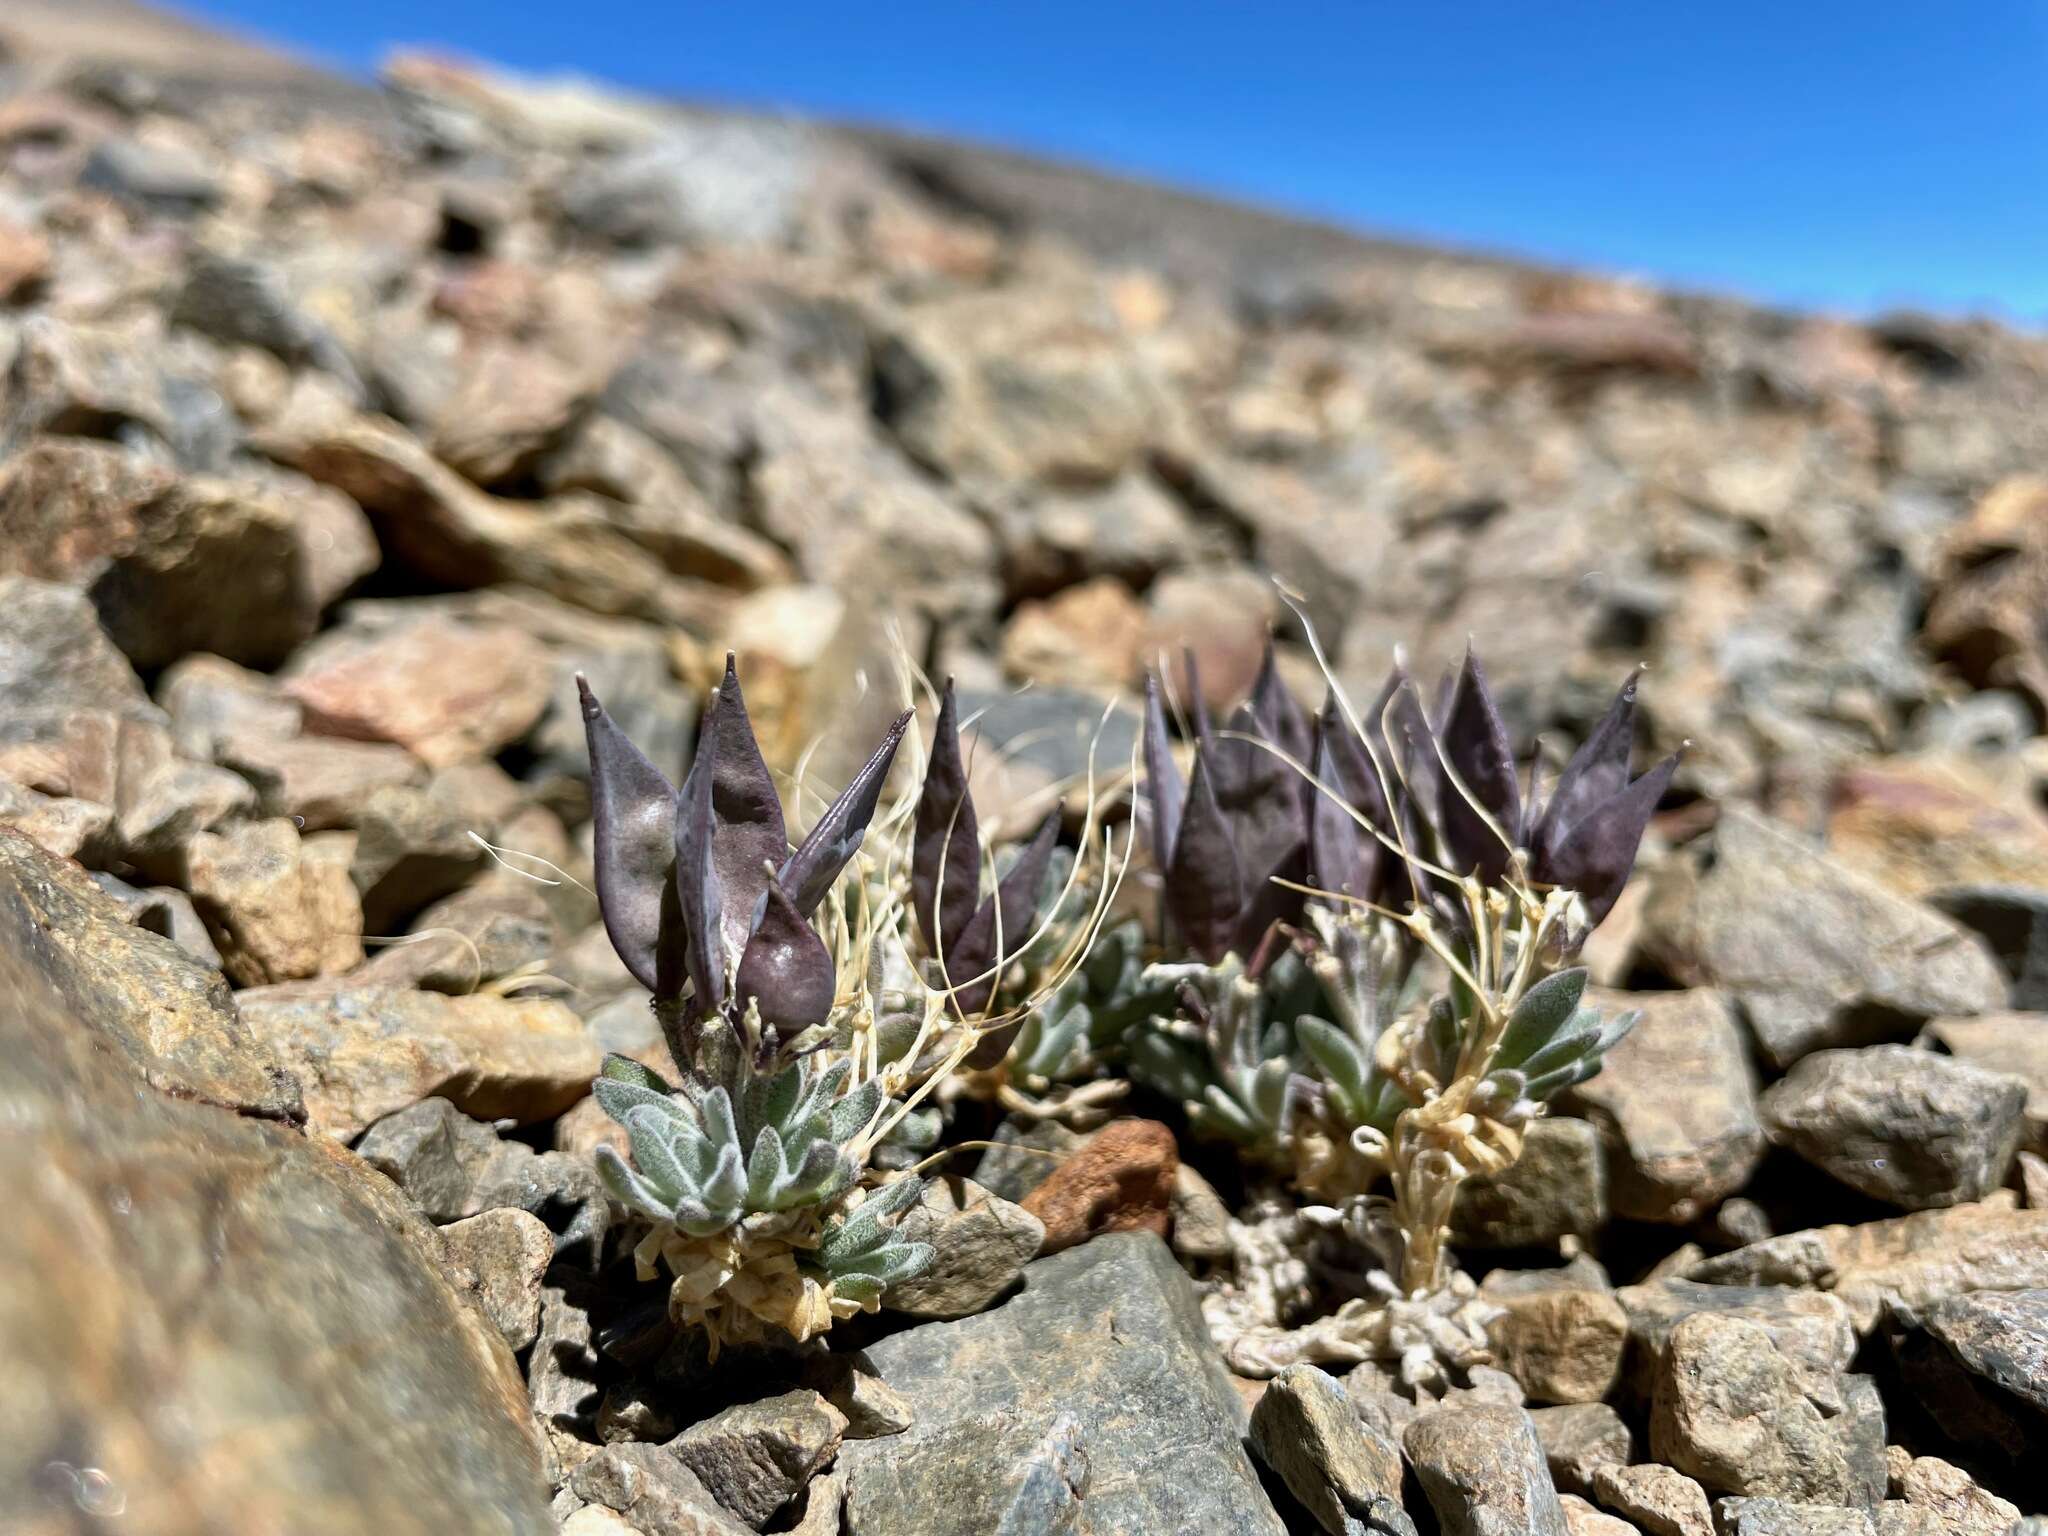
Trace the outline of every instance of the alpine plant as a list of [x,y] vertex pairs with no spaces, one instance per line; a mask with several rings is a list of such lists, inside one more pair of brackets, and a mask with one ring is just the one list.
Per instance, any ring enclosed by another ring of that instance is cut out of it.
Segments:
[[596,884],[604,925],[623,963],[649,991],[679,1082],[618,1054],[608,1057],[592,1092],[605,1112],[625,1129],[632,1161],[601,1147],[597,1166],[609,1192],[651,1227],[635,1254],[644,1279],[664,1260],[674,1275],[669,1310],[679,1323],[704,1327],[713,1344],[760,1337],[771,1327],[805,1340],[855,1312],[874,1310],[887,1286],[921,1272],[934,1257],[929,1246],[901,1241],[885,1221],[917,1200],[922,1185],[913,1175],[864,1190],[874,1149],[905,1116],[856,1053],[832,1050],[849,1014],[873,1014],[864,974],[844,977],[815,920],[861,846],[910,715],[898,718],[860,770],[792,849],[779,797],[752,731],[732,657],[703,714],[694,758],[679,789],[631,744],[579,677],[591,766]]
[[[1524,795],[1509,737],[1477,656],[1470,655],[1431,710],[1398,666],[1363,720],[1334,687],[1318,716],[1305,719],[1279,682],[1270,654],[1250,698],[1220,734],[1195,709],[1192,773],[1180,776],[1156,679],[1148,684],[1143,747],[1166,937],[1184,956],[1147,973],[1175,985],[1179,1008],[1142,1029],[1129,1045],[1134,1073],[1184,1101],[1193,1131],[1223,1136],[1375,1235],[1400,1278],[1386,1293],[1413,1300],[1446,1293],[1444,1242],[1457,1189],[1469,1174],[1501,1171],[1519,1158],[1524,1128],[1558,1092],[1593,1075],[1634,1016],[1604,1018],[1583,1003],[1587,973],[1570,962],[1622,893],[1643,834],[1678,765],[1675,755],[1640,777],[1630,776],[1636,682],[1632,675],[1541,803]],[[1385,1306],[1360,1300],[1318,1326],[1320,1352],[1361,1358],[1386,1344],[1365,1334],[1386,1324]]]

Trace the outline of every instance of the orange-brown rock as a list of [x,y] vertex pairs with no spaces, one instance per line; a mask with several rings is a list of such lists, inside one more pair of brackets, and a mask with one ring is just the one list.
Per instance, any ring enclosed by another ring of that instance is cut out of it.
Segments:
[[1111,1122],[1072,1155],[1022,1201],[1023,1208],[1045,1225],[1044,1255],[1077,1245],[1100,1233],[1143,1230],[1166,1235],[1179,1153],[1171,1130],[1156,1121],[1128,1118]]

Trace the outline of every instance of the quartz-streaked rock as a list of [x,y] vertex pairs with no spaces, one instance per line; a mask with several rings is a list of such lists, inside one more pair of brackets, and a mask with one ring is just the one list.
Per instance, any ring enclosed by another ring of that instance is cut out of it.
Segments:
[[1441,1407],[1419,1414],[1404,1431],[1403,1446],[1446,1536],[1566,1536],[1565,1517],[1539,1441],[1525,1410],[1504,1405],[1471,1404]]
[[[1021,1294],[987,1313],[895,1333],[867,1350],[878,1373],[913,1402],[918,1418],[902,1436],[845,1445],[839,1455],[848,1475],[847,1536],[977,1536],[996,1528],[1034,1478],[1049,1488],[1057,1472],[1088,1465],[1070,1528],[1081,1536],[1140,1530],[1198,1533],[1274,1533],[1281,1529],[1241,1443],[1243,1412],[1209,1341],[1191,1286],[1161,1239],[1146,1233],[1108,1234],[1027,1267]],[[1041,1447],[1039,1470],[1018,1469],[1017,1447]],[[1055,1434],[1061,1416],[1071,1418],[1070,1430]]]
[[2027,1087],[2022,1080],[1945,1056],[1900,1045],[1879,1045],[1857,1050],[1829,1050],[1808,1055],[1762,1096],[1761,1114],[1772,1139],[1856,1190],[1910,1211],[1975,1202],[2003,1184],[2022,1136]]
[[1704,869],[1674,863],[1656,877],[1645,919],[1644,948],[1685,986],[1719,986],[1741,1005],[1767,1061],[1781,1069],[1814,1050],[1904,1038],[1929,1017],[1983,1013],[2006,1006],[2006,980],[1981,940],[1940,914],[1848,869],[1785,827],[1745,810],[1727,808],[1715,828],[1712,864]]

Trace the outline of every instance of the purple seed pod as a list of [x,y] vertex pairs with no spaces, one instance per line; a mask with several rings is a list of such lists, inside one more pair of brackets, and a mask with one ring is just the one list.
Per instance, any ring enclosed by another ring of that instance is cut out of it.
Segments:
[[[1522,814],[1519,782],[1510,739],[1475,653],[1468,651],[1442,722],[1440,737],[1445,759],[1462,784],[1446,783],[1440,793],[1439,818],[1445,855],[1454,874],[1476,873],[1483,883],[1494,884],[1506,873],[1514,850],[1522,841]],[[1499,827],[1490,827],[1481,807]]]
[[[691,768],[679,792],[625,738],[581,679],[579,686],[592,763],[594,835],[600,904],[610,937],[630,970],[664,1003],[681,996],[686,979],[693,992],[692,1019],[723,1015],[755,1001],[764,1021],[785,1035],[824,1019],[836,990],[832,959],[808,920],[861,844],[910,716],[906,711],[793,853],[789,847],[781,805],[747,716],[734,661],[729,655],[723,683],[705,707]],[[729,970],[738,984],[735,997],[726,995]]]
[[1636,679],[1633,674],[1624,684],[1606,714],[1569,761],[1537,823],[1531,840],[1531,876],[1539,882],[1575,890],[1585,904],[1590,925],[1597,925],[1613,908],[1631,872],[1642,837],[1677,768],[1681,754],[1674,753],[1632,783],[1629,778]]
[[[911,879],[914,911],[927,948],[956,982],[952,1005],[963,1018],[981,1014],[992,1004],[999,969],[1023,950],[1030,936],[1039,893],[1058,836],[1060,817],[1057,808],[1048,813],[1014,864],[984,899],[982,892],[982,855],[978,825],[961,752],[955,691],[949,678],[943,695],[913,834]],[[971,1059],[983,1067],[1000,1060],[1013,1029],[985,1035]]]

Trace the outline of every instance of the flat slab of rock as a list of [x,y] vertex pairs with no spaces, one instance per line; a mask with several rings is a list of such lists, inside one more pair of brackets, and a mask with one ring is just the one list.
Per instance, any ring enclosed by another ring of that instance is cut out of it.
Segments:
[[555,1116],[586,1094],[602,1055],[583,1023],[559,1001],[480,994],[458,997],[433,992],[384,989],[342,990],[316,984],[251,989],[238,995],[242,1016],[255,1035],[297,1072],[304,1087],[309,1128],[340,1140],[351,1140],[377,1119],[437,1095],[479,1119],[513,1118],[523,1123]]
[[1831,1226],[1777,1236],[1694,1264],[1687,1274],[1714,1287],[1814,1287],[1827,1291],[1860,1333],[1868,1333],[1887,1312],[1915,1316],[1950,1296],[1972,1292],[2048,1287],[2048,1210],[2015,1210],[2008,1194],[1983,1203],[1919,1213],[1887,1221]]
[[269,1118],[298,1121],[305,1115],[298,1081],[275,1050],[243,1021],[221,972],[202,965],[172,941],[130,924],[120,904],[71,863],[52,856],[21,834],[0,828],[0,946],[43,986],[62,999],[101,1042],[148,1083],[170,1094]]
[[1163,1241],[1149,1233],[1108,1234],[1026,1267],[1022,1293],[993,1311],[956,1321],[931,1323],[891,1336],[867,1350],[877,1372],[916,1405],[916,1420],[903,1435],[844,1446],[840,1459],[848,1474],[846,1536],[981,1536],[1000,1527],[1007,1511],[1058,1510],[1076,1536],[1140,1531],[1280,1534],[1282,1529],[1243,1447],[1243,1409],[1209,1340],[1193,1289]]
[[374,1530],[392,1536],[547,1536],[553,1529],[524,1391],[505,1343],[443,1276],[434,1235],[388,1183],[344,1149],[288,1128],[154,1090],[132,1061],[80,1015],[93,995],[65,996],[21,945],[0,943],[0,1179],[10,1191],[7,1241],[0,1245],[0,1356],[7,1360],[8,1433],[0,1442],[0,1529],[73,1529],[94,1508],[123,1530],[255,1536],[285,1528],[317,1536]]
[[1714,861],[1705,869],[1674,863],[1654,883],[1645,916],[1644,947],[1686,986],[1719,986],[1742,1005],[1766,1060],[1782,1070],[1813,1050],[1902,1038],[1932,1016],[1980,1014],[2007,1006],[2007,979],[1982,941],[1933,909],[1903,897],[1841,863],[1787,828],[1747,810],[1724,809],[1713,837]]
[[919,1203],[897,1222],[904,1240],[932,1244],[937,1255],[932,1265],[916,1278],[892,1287],[883,1300],[889,1309],[924,1318],[952,1318],[978,1313],[1014,1284],[1026,1265],[1037,1255],[1046,1235],[1044,1225],[1032,1214],[967,1179],[956,1176],[929,1180]]

